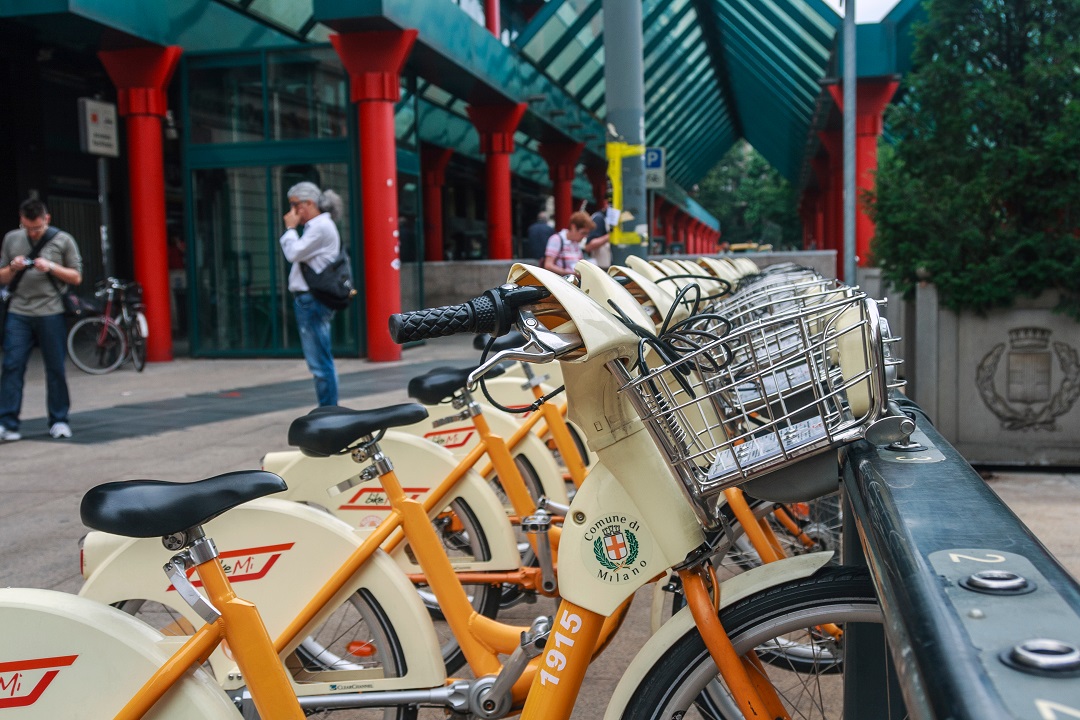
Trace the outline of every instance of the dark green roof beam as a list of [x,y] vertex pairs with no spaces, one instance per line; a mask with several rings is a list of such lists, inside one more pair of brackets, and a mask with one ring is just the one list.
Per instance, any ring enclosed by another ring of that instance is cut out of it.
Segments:
[[[682,111],[688,103],[700,100],[702,94],[696,95],[692,93],[684,92],[680,93],[672,93],[667,101],[661,106],[656,108],[646,119],[647,127],[650,120],[654,123],[651,135],[662,135],[667,128],[677,123],[682,119]],[[686,86],[693,86],[693,82],[702,76],[708,75],[709,70],[701,66],[689,80]]]
[[583,51],[579,56],[556,81],[564,87],[568,84],[569,80],[588,64],[588,62],[594,58],[596,54],[603,46],[603,32],[601,31]]
[[692,47],[684,60],[674,64],[662,75],[658,77],[651,87],[647,83],[646,96],[650,98],[650,105],[658,107],[666,101],[672,92],[683,88],[687,78],[692,74],[698,71],[702,65],[707,65],[704,57],[707,51],[703,45],[699,44]]
[[551,64],[570,43],[576,40],[577,36],[592,19],[592,17],[601,9],[601,0],[594,0],[562,34],[558,42],[551,46],[547,51],[536,63],[539,68],[546,71],[546,67]]
[[[692,9],[692,3],[688,2],[669,19],[667,23],[660,24],[661,15],[671,5],[670,1],[657,4],[657,8],[644,19],[644,33],[646,40],[643,49],[643,56],[647,60],[663,39],[668,28],[678,25],[682,20]],[[650,32],[654,37],[648,39]]]
[[[702,30],[702,36],[703,42],[708,51],[710,60],[721,94],[725,100],[726,107],[734,107],[734,96],[730,81],[728,65],[725,56],[721,30],[718,22],[715,13],[710,11],[712,0],[694,0],[694,4]],[[741,120],[738,114],[732,114],[736,133],[742,135]]]
[[535,97],[519,128],[532,137],[545,141],[569,138],[586,143],[589,153],[597,157],[604,157],[604,129],[598,118],[588,113],[566,92],[515,50],[508,48],[459,8],[445,0],[313,0],[315,17],[338,32],[357,32],[398,28],[418,29],[419,35],[408,61],[408,68],[465,102],[478,105],[493,103],[521,102]]
[[0,19],[17,20],[40,31],[43,40],[77,49],[95,50],[132,44],[132,39],[158,45],[180,45],[186,52],[227,51],[296,46],[298,42],[295,36],[257,20],[234,6],[199,0],[142,0],[137,3],[108,3],[106,12],[100,0],[3,0],[0,4]]
[[649,144],[655,144],[666,147],[677,147],[688,141],[688,133],[695,129],[708,129],[726,127],[733,128],[734,124],[730,114],[723,105],[723,99],[717,87],[694,100],[694,106],[683,113],[678,122],[671,124],[663,130],[658,130],[650,135]]
[[519,50],[529,43],[541,28],[552,18],[556,15],[566,0],[547,0],[542,7],[529,22],[525,29],[514,38],[511,45]]
[[[705,48],[700,44],[690,44],[688,41],[692,33],[700,31],[696,25],[691,25],[684,29],[675,42],[676,51],[669,53],[664,53],[657,56],[655,52],[644,56],[645,65],[644,72],[645,92],[649,92],[659,77],[666,78],[672,73],[682,68],[683,64],[688,61],[690,54],[703,52]],[[662,69],[663,71],[658,77],[656,73]],[[653,61],[658,56],[659,60]]]
[[757,26],[751,21],[735,13],[725,18],[725,35],[733,43],[728,52],[734,52],[734,41],[738,40],[743,51],[755,54],[765,64],[769,67],[774,78],[782,79],[788,87],[793,87],[805,90],[817,86],[817,81],[821,76],[827,63],[827,57],[817,66],[810,64],[808,56],[799,56],[788,53],[788,48],[777,48],[771,44],[771,36],[775,36],[775,28]]

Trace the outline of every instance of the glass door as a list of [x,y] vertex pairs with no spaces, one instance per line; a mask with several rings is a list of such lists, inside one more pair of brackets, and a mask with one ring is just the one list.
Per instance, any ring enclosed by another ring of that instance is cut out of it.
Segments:
[[194,270],[195,314],[193,326],[195,348],[202,352],[211,354],[247,351],[265,353],[276,348],[273,314],[275,267],[267,250],[268,225],[267,204],[267,170],[261,167],[197,169],[193,174],[195,266]]
[[[285,260],[278,241],[284,229],[281,219],[287,210],[287,189],[305,179],[340,193],[346,206],[337,222],[345,247],[350,253],[357,278],[357,257],[352,242],[348,165],[340,162],[288,165],[197,169],[192,172],[195,316],[192,330],[196,355],[302,355],[293,308],[293,297],[288,288],[289,263]],[[360,302],[354,302],[349,308],[336,314],[332,334],[335,353],[354,354],[358,352]]]

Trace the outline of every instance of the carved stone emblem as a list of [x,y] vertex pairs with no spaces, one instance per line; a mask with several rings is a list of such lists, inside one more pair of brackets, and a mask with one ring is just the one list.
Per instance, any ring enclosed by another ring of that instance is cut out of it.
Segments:
[[1077,351],[1066,343],[1052,342],[1053,350],[1064,377],[1058,389],[1052,395],[1052,354],[1050,350],[1051,330],[1037,327],[1022,327],[1009,330],[1009,350],[1007,360],[1006,398],[1000,395],[995,384],[995,375],[1002,356],[1006,350],[1006,343],[999,343],[981,360],[976,373],[976,385],[985,404],[1001,421],[1003,428],[1009,430],[1057,430],[1056,418],[1070,411],[1080,393],[1080,362]]

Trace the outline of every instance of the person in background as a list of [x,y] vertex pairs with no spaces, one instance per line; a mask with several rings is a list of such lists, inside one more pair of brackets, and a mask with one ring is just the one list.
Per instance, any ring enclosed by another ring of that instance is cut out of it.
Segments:
[[41,350],[46,372],[47,409],[50,436],[56,439],[73,437],[68,421],[70,401],[65,372],[67,328],[60,294],[64,284],[76,286],[82,283],[82,261],[76,242],[70,234],[50,227],[51,217],[44,203],[36,199],[27,199],[19,207],[20,227],[6,234],[0,247],[0,284],[15,288],[8,305],[3,336],[3,362],[0,377],[0,441],[16,441],[22,438],[19,428],[25,373],[32,348],[36,343]]
[[174,337],[179,334],[183,335],[186,331],[186,309],[184,305],[186,294],[186,245],[179,230],[171,230],[168,235],[168,242],[167,253],[171,294],[171,320]]
[[605,198],[600,208],[590,217],[596,226],[588,235],[585,248],[590,260],[599,267],[606,270],[612,265],[612,252],[610,242],[610,231],[619,221],[619,211],[611,207],[609,203]]
[[595,226],[588,214],[580,211],[571,214],[568,223],[568,227],[550,236],[545,249],[543,263],[544,268],[563,276],[569,276],[574,274],[574,268],[583,256],[583,242],[588,234]]
[[523,249],[523,258],[542,264],[548,240],[554,232],[554,227],[550,222],[546,212],[539,212],[535,222],[529,226],[526,232],[526,239]]
[[325,269],[338,255],[341,249],[340,235],[334,220],[341,215],[342,203],[340,196],[332,190],[323,191],[312,182],[301,182],[291,187],[287,193],[290,209],[283,217],[286,230],[279,240],[285,257],[292,265],[288,280],[288,288],[294,295],[294,308],[304,357],[314,380],[319,406],[338,405],[338,379],[332,353],[331,336],[331,322],[335,311],[320,303],[311,292],[302,274],[301,263],[305,263],[317,273]]

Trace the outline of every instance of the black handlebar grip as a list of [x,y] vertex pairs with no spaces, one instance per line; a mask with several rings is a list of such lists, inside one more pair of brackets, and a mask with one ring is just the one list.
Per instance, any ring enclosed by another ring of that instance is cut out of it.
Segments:
[[392,340],[397,344],[469,332],[479,333],[493,331],[496,324],[496,310],[494,302],[486,296],[481,296],[462,304],[420,310],[391,315],[389,319],[389,328]]

